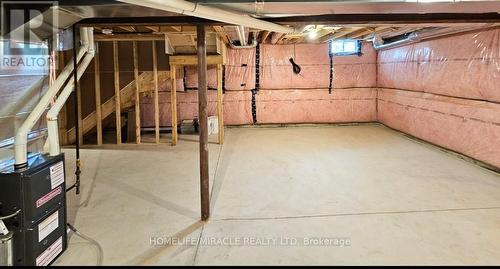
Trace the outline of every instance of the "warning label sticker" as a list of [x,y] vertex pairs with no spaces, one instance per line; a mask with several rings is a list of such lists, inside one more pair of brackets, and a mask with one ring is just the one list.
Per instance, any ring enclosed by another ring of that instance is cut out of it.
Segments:
[[36,259],[36,266],[47,266],[56,256],[62,252],[63,244],[62,237],[61,237],[57,240],[39,256]]
[[64,166],[62,161],[50,167],[51,188],[52,189],[56,188],[58,186],[64,182],[64,176],[65,178],[64,171]]
[[36,208],[38,208],[40,207],[51,200],[52,199],[62,193],[62,187],[60,186],[58,187],[42,197],[36,201]]
[[59,222],[58,216],[59,217],[58,211],[57,211],[51,215],[46,219],[38,225],[38,242],[40,242],[44,239],[51,233],[58,228]]

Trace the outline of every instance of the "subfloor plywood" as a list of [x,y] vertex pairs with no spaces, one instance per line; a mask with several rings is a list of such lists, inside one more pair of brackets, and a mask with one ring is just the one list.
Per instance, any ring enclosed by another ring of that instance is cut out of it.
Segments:
[[[380,125],[277,128],[231,128],[226,130],[225,145],[210,144],[211,198],[212,218],[206,223],[199,222],[199,190],[198,143],[195,136],[182,136],[178,146],[125,145],[121,150],[116,147],[83,150],[82,196],[69,195],[69,220],[82,232],[97,240],[103,248],[104,265],[210,264],[287,264],[291,265],[310,264],[385,264],[389,265],[414,264],[500,264],[500,176],[428,145],[419,143]],[[58,265],[96,265],[98,251],[93,245],[72,235],[68,251],[57,261]],[[72,150],[67,150],[67,174],[70,182],[74,164]],[[307,245],[306,241],[314,237],[330,240],[321,245]],[[178,239],[170,244],[151,245],[152,239]],[[331,244],[334,239],[347,240],[348,245]],[[273,242],[281,239],[290,241]]]

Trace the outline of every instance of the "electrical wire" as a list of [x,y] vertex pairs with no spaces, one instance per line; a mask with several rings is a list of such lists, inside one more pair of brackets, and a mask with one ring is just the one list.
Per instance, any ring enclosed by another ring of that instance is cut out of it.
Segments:
[[75,234],[81,238],[96,246],[97,250],[97,262],[96,266],[101,266],[103,263],[103,250],[101,245],[97,241],[86,235],[78,231],[75,227],[68,223],[67,224],[68,228]]
[[17,215],[21,212],[21,209],[17,210],[15,213],[5,216],[0,216],[0,220],[4,220],[9,219],[16,216]]

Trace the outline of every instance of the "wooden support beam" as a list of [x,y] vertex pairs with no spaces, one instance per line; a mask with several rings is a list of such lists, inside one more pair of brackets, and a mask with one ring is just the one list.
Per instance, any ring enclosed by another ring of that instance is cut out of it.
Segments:
[[157,144],[160,143],[160,138],[159,119],[159,103],[158,90],[159,92],[158,81],[157,60],[157,48],[156,43],[154,40],[152,43],[153,70],[154,78],[154,102],[155,124],[155,141]]
[[229,45],[230,42],[229,38],[225,32],[223,27],[221,26],[213,26],[213,28],[214,30],[224,43],[224,44]]
[[270,31],[264,31],[260,34],[260,38],[259,43],[265,43],[267,39],[271,33]]
[[223,104],[223,99],[222,78],[223,75],[222,72],[222,64],[218,64],[217,67],[217,101],[218,123],[218,127],[219,131],[218,136],[219,140],[219,144],[223,144],[224,140],[224,135]]
[[208,138],[208,112],[207,105],[208,101],[207,90],[207,72],[205,32],[205,25],[199,24],[197,27],[197,47],[198,63],[197,67],[198,71],[198,91],[199,113],[199,142],[200,164],[200,185],[201,207],[201,220],[204,221],[208,220],[210,213],[210,206],[209,197],[210,193],[209,188],[209,171]]
[[171,77],[171,113],[172,135],[172,143],[171,141],[172,147],[176,145],[178,140],[177,127],[178,126],[177,119],[177,109],[176,88],[176,82],[177,84],[176,77],[176,65],[170,65]]
[[126,31],[131,32],[136,32],[136,31],[135,27],[131,26],[120,26],[118,27]]
[[95,91],[96,113],[96,121],[97,141],[97,145],[102,145],[103,141],[102,134],[102,122],[101,99],[100,76],[99,48],[99,44],[97,41],[95,44],[95,49],[94,64],[95,86]]
[[274,32],[272,35],[271,40],[271,44],[277,44],[284,36],[285,38],[285,34],[281,33]]
[[116,120],[115,118],[116,126],[116,134],[117,144],[119,145],[122,143],[121,138],[121,111],[120,88],[120,81],[119,70],[118,49],[118,45],[117,41],[113,41],[113,58],[114,74],[115,104],[115,114]]
[[138,55],[138,46],[137,41],[133,41],[133,47],[134,69],[135,91],[135,127],[136,143],[139,144],[141,143],[141,127],[140,106],[140,85],[139,76]]
[[[184,66],[185,65],[197,65],[198,63],[198,59],[196,55],[175,55],[169,57],[169,61],[170,65]],[[211,65],[224,64],[224,57],[221,55],[210,55],[205,57],[207,65]]]

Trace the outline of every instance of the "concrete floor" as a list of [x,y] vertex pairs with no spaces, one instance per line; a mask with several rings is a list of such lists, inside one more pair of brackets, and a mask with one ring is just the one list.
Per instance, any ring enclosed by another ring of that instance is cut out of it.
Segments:
[[[83,168],[82,193],[78,198],[72,192],[69,197],[69,220],[82,232],[97,240],[103,248],[104,265],[161,265],[165,264],[196,265],[281,265],[290,264],[401,265],[420,264],[427,265],[500,264],[500,175],[443,152],[432,146],[414,141],[380,125],[279,128],[241,128],[227,129],[225,143],[222,147],[214,143],[209,145],[212,195],[212,218],[207,224],[199,222],[199,191],[198,146],[195,136],[182,136],[178,146],[125,145],[121,147],[105,146],[113,149],[87,149],[82,151]],[[60,265],[96,265],[97,247],[73,235],[68,250],[55,264]],[[67,150],[67,167],[68,181],[72,182],[73,150]],[[153,246],[150,240],[156,237],[163,239],[163,245]],[[322,238],[321,242],[307,243],[314,238]],[[178,239],[168,245],[167,238]],[[335,239],[346,241],[341,247]]]

